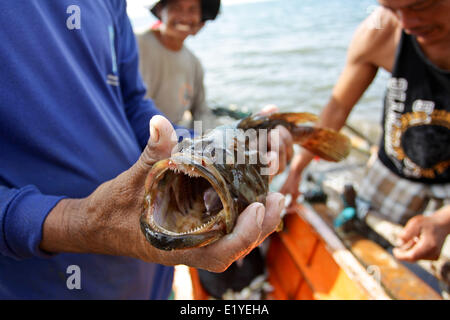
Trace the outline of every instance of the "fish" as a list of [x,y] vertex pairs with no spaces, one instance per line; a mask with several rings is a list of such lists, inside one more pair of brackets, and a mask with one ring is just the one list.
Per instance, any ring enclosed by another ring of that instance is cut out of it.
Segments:
[[350,150],[350,141],[345,135],[330,129],[320,128],[313,125],[318,119],[315,114],[305,113],[275,113],[268,115],[252,115],[229,125],[220,126],[205,134],[194,138],[185,138],[177,145],[169,158],[157,162],[150,169],[145,181],[145,198],[140,223],[141,230],[150,244],[161,250],[171,251],[206,246],[231,233],[241,212],[250,204],[254,202],[264,203],[269,190],[269,180],[266,142],[268,133],[279,125],[285,127],[291,134],[295,143],[328,161],[340,161],[348,155]]

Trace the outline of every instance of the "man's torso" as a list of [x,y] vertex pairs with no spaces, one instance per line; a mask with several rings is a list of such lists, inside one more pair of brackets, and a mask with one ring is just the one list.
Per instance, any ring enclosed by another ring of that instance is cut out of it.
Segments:
[[[35,185],[42,193],[52,195],[63,195],[75,198],[85,197],[101,183],[113,178],[131,166],[140,155],[140,147],[125,113],[121,88],[118,57],[120,51],[118,17],[124,9],[125,1],[62,0],[54,1],[2,1],[0,5],[1,44],[0,55],[2,76],[0,80],[0,143],[3,155],[0,159],[0,184],[9,188],[21,188],[27,185]],[[0,298],[41,298],[64,299],[89,298],[166,298],[171,274],[162,271],[162,266],[152,265],[130,258],[83,254],[59,254],[47,259],[32,258],[19,261],[0,255]],[[70,266],[79,266],[81,288],[70,288],[71,278]],[[156,288],[152,293],[152,284]]]
[[158,107],[172,122],[177,123],[181,121],[185,111],[190,111],[193,107],[202,76],[202,71],[198,59],[192,54],[188,48],[184,46],[180,51],[172,51],[164,47],[155,36],[151,30],[138,36],[138,40],[140,53],[140,70],[144,80],[147,85],[147,96],[153,99]]

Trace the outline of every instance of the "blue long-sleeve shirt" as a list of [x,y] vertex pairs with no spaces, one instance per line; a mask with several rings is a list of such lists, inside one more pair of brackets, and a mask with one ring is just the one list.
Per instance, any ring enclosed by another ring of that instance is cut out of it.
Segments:
[[[55,298],[59,299],[84,298],[108,298],[165,299],[169,296],[174,268],[142,262],[133,258],[88,254],[63,254],[49,255],[39,249],[43,222],[50,211],[63,197],[78,198],[87,196],[100,184],[115,177],[135,163],[146,144],[149,136],[148,124],[151,117],[160,113],[151,101],[144,99],[145,89],[138,72],[138,57],[135,39],[126,12],[126,0],[29,0],[25,1],[0,1],[0,298]],[[66,270],[71,265],[79,266],[81,289],[68,290],[67,280],[72,274]]]

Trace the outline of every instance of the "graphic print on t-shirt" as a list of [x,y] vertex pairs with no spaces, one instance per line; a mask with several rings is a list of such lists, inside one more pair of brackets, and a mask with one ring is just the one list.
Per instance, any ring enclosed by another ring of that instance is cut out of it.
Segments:
[[405,112],[405,103],[407,95],[408,85],[408,81],[403,78],[392,78],[389,82],[386,96],[385,133],[384,140],[386,153],[394,164],[405,176],[415,178],[428,178],[432,179],[441,174],[450,166],[450,114],[444,106],[436,106],[435,102],[426,100],[416,99],[412,104],[412,110]]

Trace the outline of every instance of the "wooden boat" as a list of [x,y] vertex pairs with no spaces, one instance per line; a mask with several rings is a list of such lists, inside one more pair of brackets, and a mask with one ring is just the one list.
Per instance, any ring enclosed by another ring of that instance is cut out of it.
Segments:
[[[331,299],[336,300],[397,299],[406,300],[413,299],[426,300],[431,299],[435,300],[442,299],[440,295],[408,269],[399,263],[386,251],[374,242],[357,235],[351,235],[346,239],[347,245],[340,239],[324,218],[326,207],[322,205],[312,207],[307,205],[295,204],[290,209],[284,220],[285,224],[284,230],[269,237],[270,244],[266,259],[266,265],[268,272],[268,280],[274,289],[267,298],[278,300],[327,300]],[[195,269],[190,268],[194,299],[202,300],[210,298],[202,287]]]

